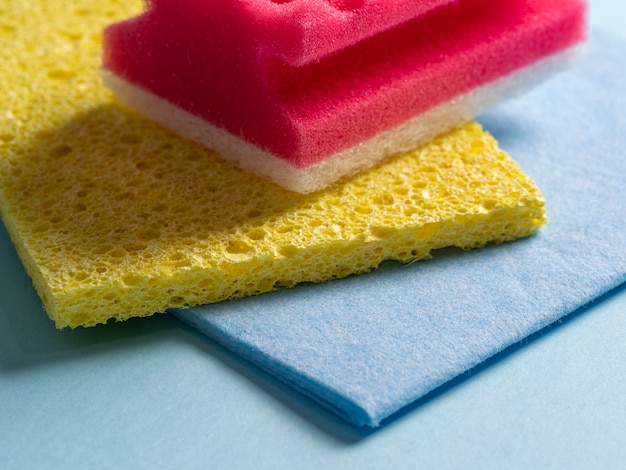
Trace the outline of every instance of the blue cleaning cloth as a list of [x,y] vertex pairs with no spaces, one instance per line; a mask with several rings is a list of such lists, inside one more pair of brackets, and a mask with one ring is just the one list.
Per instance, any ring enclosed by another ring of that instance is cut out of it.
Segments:
[[385,418],[500,351],[547,326],[626,281],[626,79],[626,42],[599,32],[591,36],[588,54],[581,64],[521,98],[507,103],[480,120],[540,187],[547,201],[549,222],[536,237],[469,252],[442,250],[432,260],[406,265],[387,263],[375,272],[317,285],[306,285],[261,296],[174,312],[177,316],[220,343],[329,408],[355,425],[376,426]]

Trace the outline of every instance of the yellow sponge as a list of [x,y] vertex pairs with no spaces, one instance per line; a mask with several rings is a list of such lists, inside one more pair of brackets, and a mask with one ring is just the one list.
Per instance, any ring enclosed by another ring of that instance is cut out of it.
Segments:
[[178,137],[117,104],[111,94],[102,87],[98,77],[100,33],[104,25],[140,11],[141,1],[93,1],[0,0],[0,98],[0,213],[49,314],[58,327],[89,326],[115,319],[144,316],[173,307],[201,304],[260,293],[306,281],[318,282],[370,270],[387,258],[407,262],[428,257],[431,250],[447,246],[471,248],[531,235],[545,222],[544,201],[537,187],[476,123],[435,139],[432,143],[319,194],[297,195],[239,170],[202,147]]

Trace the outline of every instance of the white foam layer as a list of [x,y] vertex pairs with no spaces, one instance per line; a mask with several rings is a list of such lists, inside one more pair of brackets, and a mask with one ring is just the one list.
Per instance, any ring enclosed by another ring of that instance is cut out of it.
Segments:
[[584,46],[578,45],[518,70],[502,78],[473,90],[411,119],[398,127],[381,133],[351,148],[330,156],[321,162],[307,168],[299,169],[283,159],[265,151],[223,130],[106,70],[102,71],[103,81],[121,100],[144,115],[185,137],[200,143],[216,151],[222,156],[244,169],[265,177],[290,190],[301,193],[307,193],[317,191],[342,178],[372,167],[393,155],[406,152],[425,144],[440,134],[463,124],[501,102],[534,86],[548,77],[572,65],[581,56]]

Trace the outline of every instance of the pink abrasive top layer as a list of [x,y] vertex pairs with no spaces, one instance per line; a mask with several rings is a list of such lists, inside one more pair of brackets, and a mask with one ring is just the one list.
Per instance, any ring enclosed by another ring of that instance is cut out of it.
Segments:
[[281,159],[299,169],[307,168],[457,97],[571,47],[585,38],[585,1],[579,0],[228,0],[150,0],[143,14],[108,27],[104,32],[103,63],[104,70]]

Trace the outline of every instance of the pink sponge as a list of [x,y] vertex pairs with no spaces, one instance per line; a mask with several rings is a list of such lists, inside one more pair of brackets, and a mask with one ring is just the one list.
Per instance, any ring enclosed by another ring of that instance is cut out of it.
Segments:
[[583,0],[364,0],[151,0],[144,14],[106,28],[104,38],[103,72],[105,83],[132,107],[188,137],[201,142],[248,169],[264,175],[288,188],[302,193],[317,190],[342,177],[371,166],[390,155],[406,151],[467,120],[505,98],[568,64],[585,36],[585,4]]

